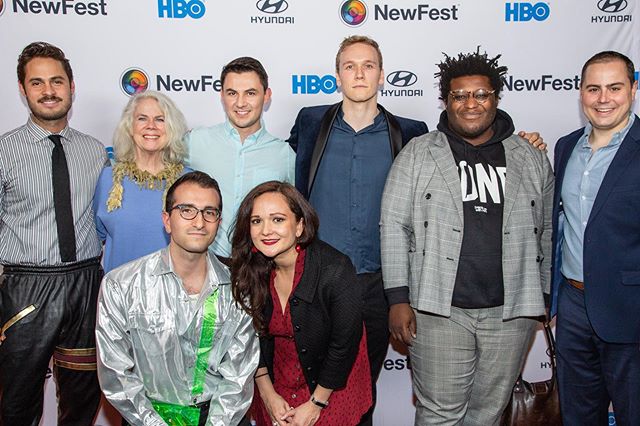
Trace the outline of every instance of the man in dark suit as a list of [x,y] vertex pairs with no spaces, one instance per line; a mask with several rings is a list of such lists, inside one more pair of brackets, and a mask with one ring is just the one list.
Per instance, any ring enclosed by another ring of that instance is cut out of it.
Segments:
[[554,233],[552,315],[557,311],[557,337],[558,377],[563,421],[564,425],[601,425],[607,422],[609,401],[613,403],[617,425],[637,425],[640,417],[640,217],[640,120],[631,111],[638,85],[634,78],[634,65],[628,57],[617,52],[605,51],[594,55],[583,66],[580,94],[583,111],[589,122],[587,126],[559,139],[555,149],[555,164],[556,180],[553,220]]
[[[363,294],[363,314],[367,335],[368,350],[375,401],[375,383],[383,365],[388,345],[388,307],[384,294],[381,271],[379,227],[381,198],[387,174],[396,155],[409,140],[428,131],[426,123],[394,116],[377,103],[378,90],[384,81],[381,53],[377,42],[365,36],[351,36],[342,41],[336,57],[336,78],[344,99],[338,104],[304,108],[300,111],[288,141],[296,152],[296,187],[311,203],[317,211],[320,219],[319,237],[349,256],[357,271],[358,282]],[[363,424],[370,424],[373,407],[363,420]]]

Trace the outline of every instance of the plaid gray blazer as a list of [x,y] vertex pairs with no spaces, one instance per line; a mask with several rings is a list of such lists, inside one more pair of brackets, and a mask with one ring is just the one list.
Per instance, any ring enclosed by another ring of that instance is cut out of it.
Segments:
[[[381,230],[382,269],[385,289],[408,286],[412,308],[444,316],[450,316],[452,297],[464,230],[462,197],[458,172],[452,153],[445,135],[437,130],[413,139],[400,153],[394,162],[387,179],[382,201]],[[554,177],[547,155],[514,134],[503,141],[507,167],[503,222],[503,229],[504,319],[539,316],[544,314],[543,292],[548,294],[550,285],[551,237],[551,219],[554,185]]]

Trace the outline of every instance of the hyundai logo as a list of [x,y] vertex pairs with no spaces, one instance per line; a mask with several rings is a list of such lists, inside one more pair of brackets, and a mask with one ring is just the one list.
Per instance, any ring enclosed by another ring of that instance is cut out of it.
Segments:
[[597,5],[600,10],[604,12],[611,13],[615,13],[623,11],[628,5],[627,0],[600,0]]
[[418,79],[416,74],[410,71],[398,70],[400,71],[395,71],[389,74],[386,79],[388,83],[396,87],[407,87],[411,86],[416,83]]
[[256,3],[256,7],[262,12],[272,14],[281,13],[288,9],[288,4],[286,0],[260,0]]

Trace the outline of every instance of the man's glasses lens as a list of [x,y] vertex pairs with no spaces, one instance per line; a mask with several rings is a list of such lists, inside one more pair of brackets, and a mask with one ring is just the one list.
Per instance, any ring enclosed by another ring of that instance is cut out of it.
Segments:
[[221,213],[219,209],[213,208],[198,209],[197,207],[190,205],[182,204],[173,207],[171,210],[178,209],[181,217],[186,220],[192,220],[201,212],[204,220],[208,222],[216,222],[220,217]]
[[484,103],[488,100],[490,96],[494,94],[495,90],[488,91],[483,89],[479,89],[474,92],[466,91],[462,90],[456,91],[451,91],[450,95],[455,102],[462,103],[466,103],[471,96],[480,104]]

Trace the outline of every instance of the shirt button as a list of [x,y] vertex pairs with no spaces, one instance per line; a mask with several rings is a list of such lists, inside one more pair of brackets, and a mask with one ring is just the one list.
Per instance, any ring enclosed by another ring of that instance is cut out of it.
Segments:
[[291,395],[292,399],[298,398],[297,397],[297,393],[296,395],[295,393]]
[[584,174],[585,176],[589,175],[589,171],[585,171]]
[[586,196],[582,195],[581,198],[583,200],[587,199],[586,198]]
[[586,226],[588,224],[586,223],[588,222],[584,221],[582,222],[583,226]]

